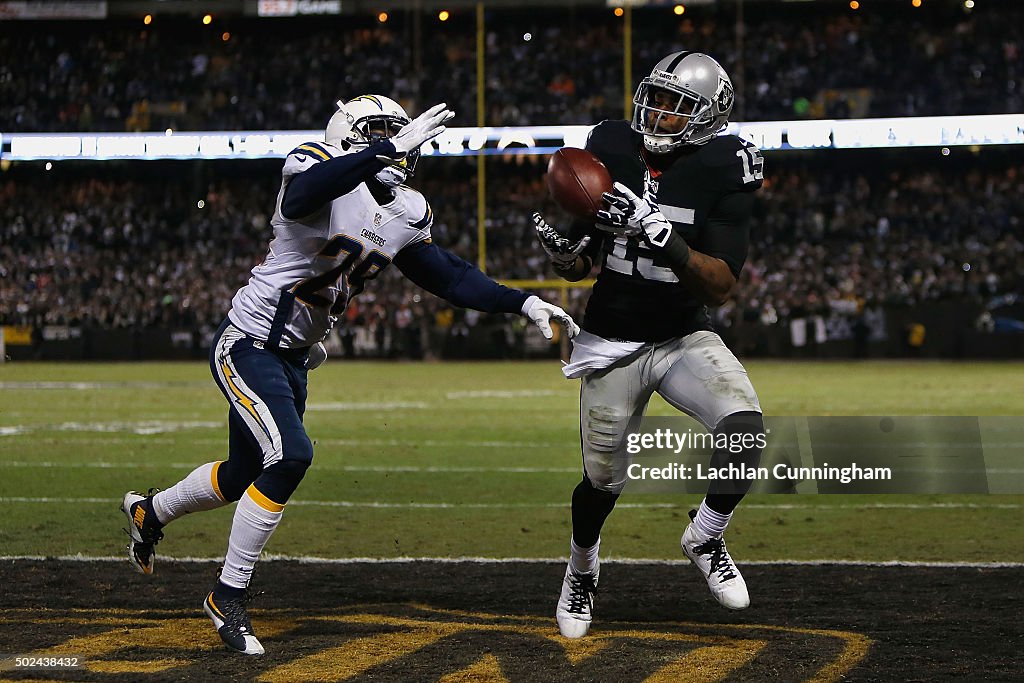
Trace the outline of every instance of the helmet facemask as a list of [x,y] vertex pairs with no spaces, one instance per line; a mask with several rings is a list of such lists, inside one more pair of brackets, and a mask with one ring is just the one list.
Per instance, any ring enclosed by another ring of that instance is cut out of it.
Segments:
[[[388,115],[378,115],[364,118],[356,122],[354,129],[365,139],[365,144],[370,145],[390,138],[399,133],[404,126],[408,124],[410,120]],[[394,187],[402,184],[414,175],[414,170],[420,156],[420,149],[410,151],[403,159],[391,162],[376,174],[376,178],[383,184],[389,187]]]
[[[329,124],[327,133],[329,143],[333,134],[346,149],[351,146],[360,147],[368,146],[395,136],[411,121],[402,107],[388,98],[375,95],[363,95],[346,103],[338,102],[339,111],[332,122],[344,115],[333,131]],[[386,167],[376,174],[377,180],[389,187],[394,187],[404,183],[413,174],[421,152],[417,149],[410,152],[402,159],[389,162]]]
[[718,63],[705,54],[680,52],[664,58],[639,85],[633,99],[634,106],[632,129],[644,135],[644,145],[651,153],[664,154],[686,145],[704,144],[714,137],[727,125],[734,99],[734,92],[728,76]]

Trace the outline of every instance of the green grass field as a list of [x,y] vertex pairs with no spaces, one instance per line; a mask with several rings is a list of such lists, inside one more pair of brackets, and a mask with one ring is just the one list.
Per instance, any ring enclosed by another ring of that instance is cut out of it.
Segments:
[[[568,496],[579,477],[577,383],[563,380],[556,362],[510,363],[331,363],[311,374],[307,429],[316,443],[316,458],[268,548],[269,553],[326,557],[466,556],[507,557],[564,557],[569,534]],[[226,404],[202,363],[76,364],[22,364],[0,365],[0,555],[119,555],[124,545],[118,502],[125,489],[170,486],[197,464],[226,457]],[[737,560],[1024,561],[1023,496],[750,496],[729,529],[730,549]],[[762,361],[747,364],[767,415],[1024,415],[1024,363],[829,363]],[[604,531],[603,553],[610,557],[680,559],[677,542],[688,510],[699,497],[631,496],[611,517]],[[160,555],[213,557],[223,555],[232,507],[184,518],[168,528]],[[650,415],[672,415],[674,411],[656,397]]]

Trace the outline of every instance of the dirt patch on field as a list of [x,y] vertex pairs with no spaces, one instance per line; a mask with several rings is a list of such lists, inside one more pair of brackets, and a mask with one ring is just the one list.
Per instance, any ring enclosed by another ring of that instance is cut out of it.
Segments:
[[854,681],[1019,680],[1024,642],[1018,620],[1024,609],[1020,569],[971,569],[829,566],[753,566],[743,569],[752,594],[752,607],[735,614],[717,607],[695,570],[689,566],[605,564],[602,572],[595,625],[587,639],[568,641],[558,636],[552,615],[565,565],[442,563],[332,564],[264,562],[255,580],[265,592],[251,607],[254,626],[269,654],[252,659],[227,652],[199,607],[216,571],[213,564],[159,562],[154,577],[136,576],[124,562],[5,561],[0,566],[0,653],[4,656],[79,657],[79,669],[2,671],[0,678],[23,679],[121,681],[209,680],[215,678],[276,681],[657,681],[849,680]]

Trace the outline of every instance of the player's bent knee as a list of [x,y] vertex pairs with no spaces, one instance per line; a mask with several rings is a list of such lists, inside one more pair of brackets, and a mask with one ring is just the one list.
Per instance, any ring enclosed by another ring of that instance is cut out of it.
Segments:
[[591,488],[597,491],[609,494],[617,495],[621,493],[625,485],[625,478],[611,468],[601,467],[595,467],[593,461],[588,461],[586,464],[585,480],[589,481]]
[[219,464],[216,471],[218,489],[224,500],[231,502],[238,501],[244,492],[256,479],[262,471],[262,463],[256,462],[244,462],[237,459],[230,459]]
[[303,478],[310,463],[298,460],[286,459],[277,462],[265,468],[257,480],[256,485],[260,492],[272,500],[284,504],[294,492]]

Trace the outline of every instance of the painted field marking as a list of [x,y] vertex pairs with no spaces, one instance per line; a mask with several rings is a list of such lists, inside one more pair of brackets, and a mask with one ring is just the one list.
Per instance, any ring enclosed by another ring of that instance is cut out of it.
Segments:
[[78,391],[87,390],[133,388],[180,388],[196,386],[208,386],[208,381],[127,381],[0,381],[0,389],[9,390],[73,390]]
[[[486,440],[446,440],[424,439],[413,440],[391,439],[374,439],[314,438],[315,444],[360,447],[387,448],[451,447],[492,448],[510,449],[515,448],[562,448],[571,449],[578,448],[578,444],[543,442]],[[227,445],[227,436],[215,438],[157,438],[142,440],[125,437],[75,437],[61,438],[59,443],[66,444],[76,443],[87,444],[116,444],[120,443],[133,444],[169,444],[184,443],[206,445]],[[0,435],[13,435],[26,434],[35,430],[41,431],[46,426],[20,425],[0,426]],[[128,430],[103,429],[95,431],[112,432]],[[225,428],[227,423],[217,423],[219,427]]]
[[[264,553],[259,562],[296,562],[302,564],[325,565],[433,563],[446,564],[563,564],[568,561],[568,557],[511,557],[505,558],[462,556],[453,557],[433,556],[412,557],[404,556],[387,558],[375,557],[359,557],[333,558]],[[741,562],[741,566],[826,566],[936,568],[1019,569],[1024,567],[1024,562],[997,561],[985,562],[954,562],[890,560],[876,561],[821,558],[806,560],[778,559],[772,560],[746,560]],[[127,556],[92,556],[79,553],[74,555],[0,555],[0,561],[39,561],[92,562],[127,562]],[[677,566],[687,566],[691,564],[688,559],[630,558],[610,556],[601,560],[602,564]],[[187,564],[223,562],[223,556],[208,557],[190,556],[176,557],[161,554],[161,562],[173,562]]]
[[392,402],[338,402],[316,403],[306,405],[306,412],[329,411],[379,410],[404,409],[425,409],[430,407],[429,403],[422,401],[394,401]]
[[[425,466],[405,465],[383,466],[333,465],[316,463],[317,470],[356,472],[397,473],[551,473],[579,473],[579,468],[509,467],[439,466]],[[150,463],[128,462],[123,463],[102,461],[90,462],[72,462],[66,463],[50,461],[0,461],[0,467],[57,469],[70,468],[123,469],[146,469],[163,468],[192,470],[198,467],[197,463],[173,462],[169,463],[155,462]]]
[[[555,502],[462,503],[434,502],[342,501],[292,499],[288,504],[292,506],[399,509],[507,509],[530,508],[567,508],[569,501]],[[911,509],[1021,509],[1022,504],[942,503],[905,504],[868,503],[864,504],[817,505],[785,504],[745,504],[744,509],[789,510],[832,510]],[[119,502],[120,498],[82,497],[78,498],[46,497],[0,497],[0,504],[14,504],[18,503],[37,504],[63,503],[76,504],[110,504]],[[661,509],[686,507],[677,503],[619,503],[615,507],[630,509]]]
[[470,398],[474,399],[485,398],[514,399],[512,398],[530,398],[562,395],[568,397],[575,397],[579,392],[557,392],[553,390],[466,390],[462,391],[453,391],[445,393],[445,399],[454,400]]
[[[495,647],[482,656],[458,657],[448,663],[427,652],[414,668],[424,672],[441,668],[441,681],[506,680],[500,661],[535,657],[536,647],[555,645],[569,665],[584,665],[599,676],[604,666],[618,667],[623,651],[653,671],[646,681],[705,680],[711,683],[733,674],[757,675],[756,657],[762,651],[783,645],[794,635],[839,641],[843,645],[838,655],[817,655],[819,648],[807,648],[815,672],[809,680],[822,683],[839,680],[865,658],[873,640],[857,632],[760,624],[711,624],[692,622],[612,622],[586,640],[562,639],[550,618],[438,609],[426,605],[406,604],[388,606],[360,605],[305,614],[260,615],[260,635],[273,640],[301,628],[319,634],[318,623],[329,624],[329,633],[338,633],[338,641],[308,655],[306,649],[293,658],[257,674],[257,680],[275,683],[346,679],[401,658],[418,657],[421,650],[443,639],[450,639],[450,647],[476,647],[476,640],[458,641],[465,634],[492,633]],[[30,610],[12,609],[0,616],[0,623],[12,625],[69,623],[103,627],[107,630],[78,635],[35,652],[33,656],[83,656],[85,669],[102,674],[158,673],[192,665],[198,657],[214,656],[220,648],[207,621],[184,611],[169,612],[164,618],[141,617],[135,612],[116,609]],[[157,658],[118,659],[118,655],[126,648],[160,651]],[[124,628],[129,619],[133,629]]]
[[89,422],[67,422],[52,424],[24,425],[16,425],[0,426],[0,436],[10,436],[29,433],[49,431],[72,432],[117,432],[147,435],[178,432],[183,430],[223,428],[224,423],[220,421],[184,421],[143,420],[139,421]]

